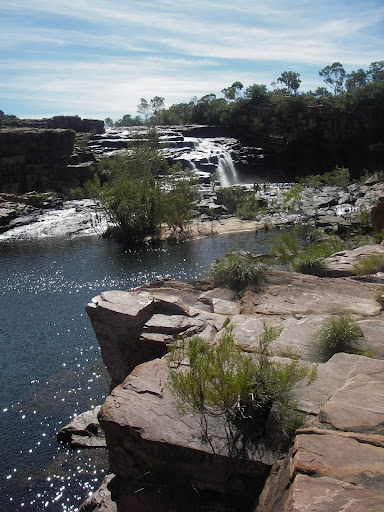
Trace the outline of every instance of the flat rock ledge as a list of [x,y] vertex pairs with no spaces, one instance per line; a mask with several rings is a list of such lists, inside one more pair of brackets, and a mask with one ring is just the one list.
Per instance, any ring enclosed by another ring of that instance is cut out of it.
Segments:
[[334,254],[326,259],[326,265],[325,274],[330,277],[344,277],[353,275],[353,266],[361,260],[361,259],[374,254],[384,255],[384,244],[379,245],[367,245],[351,250],[341,251]]
[[[112,474],[96,493],[81,506],[80,511],[180,510],[255,511],[259,512],[322,511],[351,510],[383,510],[384,496],[384,327],[381,304],[374,299],[378,291],[383,291],[382,283],[367,283],[349,277],[326,278],[274,271],[264,289],[256,294],[247,293],[239,300],[230,290],[214,288],[208,281],[185,284],[164,279],[128,292],[112,291],[96,296],[86,308],[101,347],[103,359],[112,378],[111,392],[99,413],[99,420],[106,437]],[[216,422],[208,425],[209,442],[203,438],[199,419],[191,415],[182,415],[176,407],[166,384],[169,370],[167,351],[179,335],[196,333],[215,344],[229,318],[237,343],[247,352],[258,352],[257,340],[265,320],[268,325],[280,325],[285,328],[271,348],[278,357],[295,356],[303,360],[303,365],[317,362],[312,335],[325,317],[336,311],[346,311],[354,316],[364,331],[364,347],[377,352],[379,360],[351,354],[337,354],[327,362],[318,365],[318,378],[311,386],[295,390],[300,409],[308,414],[306,426],[297,433],[294,445],[285,457],[280,451],[240,444],[242,440],[229,444],[221,424]]]

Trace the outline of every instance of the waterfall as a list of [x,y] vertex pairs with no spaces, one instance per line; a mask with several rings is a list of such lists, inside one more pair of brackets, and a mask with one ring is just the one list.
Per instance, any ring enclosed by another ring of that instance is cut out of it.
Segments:
[[239,183],[238,176],[233,160],[230,153],[225,153],[219,156],[218,169],[218,173],[219,177],[220,185],[224,187],[237,184]]
[[[236,168],[232,155],[239,153],[241,146],[238,140],[230,137],[199,137],[184,135],[179,127],[163,127],[159,132],[159,147],[163,155],[170,161],[178,161],[193,171],[198,177],[200,182],[207,184],[212,180],[212,175],[216,174],[221,186],[227,186],[239,184],[241,180]],[[139,136],[146,135],[142,127],[140,128],[117,128],[109,130],[105,133],[93,137],[90,146],[96,156],[109,155],[127,150],[130,140],[137,140]],[[243,156],[241,160],[243,163],[246,158]]]
[[185,137],[185,141],[193,142],[193,148],[188,155],[183,154],[184,158],[187,156],[188,160],[193,164],[195,168],[201,171],[206,171],[212,174],[217,171],[219,181],[221,186],[228,186],[238,184],[239,180],[233,159],[227,146],[233,145],[235,139],[209,138],[193,138]]

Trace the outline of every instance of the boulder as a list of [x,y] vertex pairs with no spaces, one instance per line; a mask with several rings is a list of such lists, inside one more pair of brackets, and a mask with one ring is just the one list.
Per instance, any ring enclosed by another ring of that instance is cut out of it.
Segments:
[[57,437],[58,441],[64,443],[69,443],[72,448],[106,448],[106,442],[104,433],[98,421],[98,415],[101,406],[98,406],[93,409],[85,412],[75,417],[69,424],[65,426],[58,432]]

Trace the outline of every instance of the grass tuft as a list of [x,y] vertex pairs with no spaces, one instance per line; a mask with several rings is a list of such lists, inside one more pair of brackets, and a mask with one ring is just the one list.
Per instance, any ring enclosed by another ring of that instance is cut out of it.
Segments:
[[326,361],[335,354],[340,352],[355,353],[360,349],[360,340],[364,335],[360,325],[348,314],[344,313],[340,313],[329,316],[315,334],[315,338],[320,358]]

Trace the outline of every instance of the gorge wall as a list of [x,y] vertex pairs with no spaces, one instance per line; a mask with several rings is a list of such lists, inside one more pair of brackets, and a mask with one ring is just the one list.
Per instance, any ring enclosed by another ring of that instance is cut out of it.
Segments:
[[57,192],[66,192],[71,188],[80,186],[93,175],[95,159],[91,151],[86,149],[86,144],[80,144],[76,146],[80,133],[86,132],[101,133],[105,130],[103,121],[82,119],[76,116],[59,116],[51,119],[35,120],[23,120],[15,119],[6,122],[8,126],[0,128],[0,192],[19,194],[34,190],[43,192],[53,190]]

